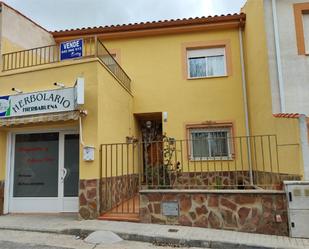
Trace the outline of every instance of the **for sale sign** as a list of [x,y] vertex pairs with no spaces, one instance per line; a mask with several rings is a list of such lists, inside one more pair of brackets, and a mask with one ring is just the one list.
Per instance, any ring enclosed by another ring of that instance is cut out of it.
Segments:
[[60,58],[61,60],[65,60],[69,59],[78,58],[83,56],[83,39],[76,39],[78,40],[74,40],[63,42],[60,45]]

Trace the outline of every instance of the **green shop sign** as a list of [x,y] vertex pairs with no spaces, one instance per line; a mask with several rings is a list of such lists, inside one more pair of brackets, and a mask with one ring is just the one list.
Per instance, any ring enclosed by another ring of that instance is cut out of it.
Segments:
[[19,94],[8,96],[4,96],[0,97],[0,118],[12,117],[21,116],[32,115],[46,113],[57,112],[70,111],[74,110],[76,106],[75,103],[75,87],[71,88],[59,89],[49,91],[45,91],[29,93],[25,94]]

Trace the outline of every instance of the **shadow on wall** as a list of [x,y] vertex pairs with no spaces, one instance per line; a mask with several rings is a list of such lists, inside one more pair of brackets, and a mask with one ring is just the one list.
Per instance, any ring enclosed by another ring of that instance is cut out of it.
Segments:
[[4,201],[4,181],[0,181],[0,215],[3,215]]

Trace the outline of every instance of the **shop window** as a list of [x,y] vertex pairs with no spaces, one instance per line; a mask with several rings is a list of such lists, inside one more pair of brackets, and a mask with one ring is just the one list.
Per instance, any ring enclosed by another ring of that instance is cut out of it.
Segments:
[[226,64],[225,48],[223,47],[221,48],[215,48],[193,49],[187,50],[187,60],[188,74],[188,78],[192,79],[193,78],[203,78],[212,77],[225,76],[227,75]]
[[190,149],[189,152],[190,156],[190,160],[228,160],[232,159],[233,153],[232,131],[232,127],[212,127],[214,126],[209,127],[205,126],[207,127],[191,128],[188,129],[189,133],[189,145]]
[[294,4],[294,8],[295,26],[297,42],[298,52],[299,55],[309,55],[309,2],[305,3],[302,3]]

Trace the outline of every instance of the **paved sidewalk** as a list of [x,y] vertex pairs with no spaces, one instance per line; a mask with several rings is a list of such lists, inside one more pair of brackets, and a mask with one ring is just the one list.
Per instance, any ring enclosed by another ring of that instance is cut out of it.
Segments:
[[198,247],[220,248],[224,249],[241,248],[251,249],[264,248],[283,248],[287,249],[294,248],[309,248],[309,239],[297,239],[285,237],[236,232],[232,231],[219,230],[202,228],[196,228],[180,226],[174,226],[149,224],[90,220],[85,220],[79,221],[75,215],[67,215],[12,215],[0,216],[0,229],[28,231],[34,231],[65,234],[75,234],[86,233],[99,230],[108,230],[116,233],[125,239],[149,242],[163,242],[181,244],[185,246]]

